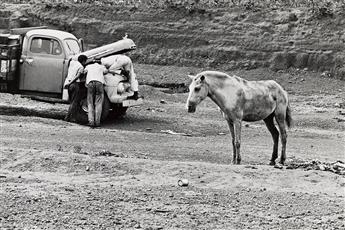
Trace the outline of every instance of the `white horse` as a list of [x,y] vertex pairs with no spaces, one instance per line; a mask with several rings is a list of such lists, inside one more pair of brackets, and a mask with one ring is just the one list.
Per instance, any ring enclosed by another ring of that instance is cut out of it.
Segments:
[[290,127],[292,122],[291,112],[290,110],[287,92],[276,82],[272,80],[262,81],[248,81],[236,76],[230,76],[224,73],[215,71],[205,71],[194,76],[188,75],[193,80],[189,87],[189,95],[187,101],[188,112],[192,113],[196,111],[196,106],[208,96],[218,105],[223,115],[227,122],[232,136],[233,154],[233,164],[240,164],[241,160],[240,150],[241,140],[241,125],[242,121],[254,122],[255,121],[263,120],[271,134],[274,141],[272,157],[270,161],[270,165],[275,165],[275,161],[278,157],[278,149],[279,133],[274,123],[275,118],[280,132],[282,145],[280,163],[284,164],[286,157],[286,145],[287,141],[286,126]]

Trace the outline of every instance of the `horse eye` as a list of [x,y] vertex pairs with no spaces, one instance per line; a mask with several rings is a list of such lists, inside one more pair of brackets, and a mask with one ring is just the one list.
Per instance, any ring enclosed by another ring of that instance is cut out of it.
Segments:
[[201,88],[195,88],[195,90],[194,88],[195,92],[199,92]]

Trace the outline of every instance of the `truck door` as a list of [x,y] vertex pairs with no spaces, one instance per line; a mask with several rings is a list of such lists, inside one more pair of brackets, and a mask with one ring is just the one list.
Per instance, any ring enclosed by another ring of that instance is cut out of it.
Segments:
[[22,69],[21,74],[20,89],[22,90],[53,93],[62,93],[64,57],[65,58],[61,43],[56,39],[36,36],[29,39],[28,44],[28,48],[26,54],[22,56]]

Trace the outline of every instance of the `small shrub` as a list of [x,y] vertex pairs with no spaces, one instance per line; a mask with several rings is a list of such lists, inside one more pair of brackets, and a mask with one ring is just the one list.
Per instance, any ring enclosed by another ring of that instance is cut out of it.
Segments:
[[332,6],[333,6],[331,2],[327,2],[323,4],[319,6],[318,5],[316,12],[313,13],[315,13],[317,18],[333,17],[333,10]]

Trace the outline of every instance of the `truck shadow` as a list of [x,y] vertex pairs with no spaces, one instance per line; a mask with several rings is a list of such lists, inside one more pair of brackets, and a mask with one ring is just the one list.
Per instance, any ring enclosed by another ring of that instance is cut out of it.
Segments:
[[104,128],[111,129],[115,129],[131,131],[138,131],[155,132],[159,132],[166,127],[169,127],[175,122],[177,121],[173,120],[168,120],[163,118],[157,117],[149,117],[145,115],[135,114],[127,114],[123,117],[119,117],[115,118],[109,117],[104,121],[102,122],[101,127]]

